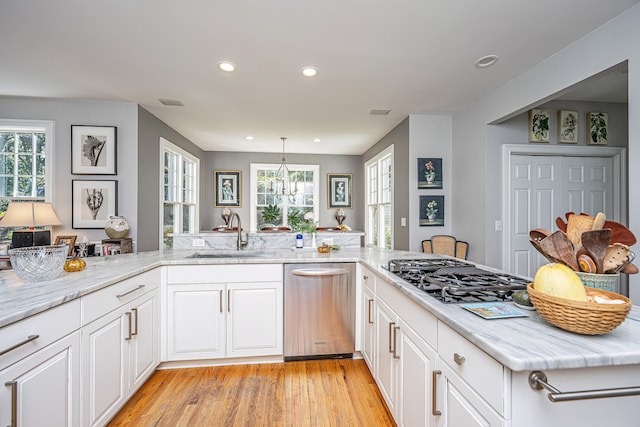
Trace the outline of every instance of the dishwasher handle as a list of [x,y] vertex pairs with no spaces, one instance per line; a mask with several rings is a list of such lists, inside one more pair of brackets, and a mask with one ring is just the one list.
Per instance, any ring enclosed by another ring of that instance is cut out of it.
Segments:
[[291,270],[291,274],[295,276],[310,276],[314,277],[321,276],[335,276],[349,274],[349,270],[342,268],[317,268],[313,269],[299,269]]

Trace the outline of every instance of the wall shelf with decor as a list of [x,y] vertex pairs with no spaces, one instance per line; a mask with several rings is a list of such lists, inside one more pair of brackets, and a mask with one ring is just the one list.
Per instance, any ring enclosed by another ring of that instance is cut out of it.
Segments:
[[108,255],[121,254],[132,253],[133,244],[132,243],[132,238],[126,237],[127,238],[115,239],[102,239],[102,255]]

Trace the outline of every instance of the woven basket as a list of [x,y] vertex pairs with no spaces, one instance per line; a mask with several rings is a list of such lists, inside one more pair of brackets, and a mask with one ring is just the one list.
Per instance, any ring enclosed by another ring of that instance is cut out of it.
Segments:
[[540,315],[550,323],[564,330],[585,335],[598,335],[610,332],[622,323],[630,311],[632,303],[627,297],[619,294],[599,289],[585,287],[586,291],[593,290],[616,299],[623,299],[626,304],[600,304],[592,302],[581,302],[553,296],[542,293],[535,290],[532,283],[528,283],[527,290],[531,300]]

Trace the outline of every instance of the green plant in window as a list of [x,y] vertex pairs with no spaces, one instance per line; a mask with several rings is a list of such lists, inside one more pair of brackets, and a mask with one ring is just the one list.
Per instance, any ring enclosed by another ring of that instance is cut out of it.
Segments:
[[300,229],[300,225],[302,221],[302,214],[300,210],[296,209],[292,209],[289,213],[287,217],[288,224],[290,228],[294,231],[299,231]]
[[280,220],[282,212],[280,208],[276,205],[266,205],[262,212],[262,217],[265,223],[263,226],[274,226],[280,223]]

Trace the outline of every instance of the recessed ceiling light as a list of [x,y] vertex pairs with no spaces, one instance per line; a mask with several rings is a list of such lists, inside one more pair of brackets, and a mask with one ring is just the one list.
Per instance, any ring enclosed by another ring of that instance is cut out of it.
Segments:
[[234,63],[227,61],[219,61],[218,64],[219,69],[226,72],[231,72],[235,71],[236,67]]
[[313,141],[314,143],[318,143],[322,141],[318,138],[314,138]]
[[245,139],[248,140],[254,140],[254,137],[249,135],[250,136],[246,136]]
[[301,69],[302,74],[306,77],[313,77],[317,75],[318,73],[318,69],[314,67],[310,66],[306,66]]
[[499,58],[497,55],[487,55],[477,59],[473,65],[477,68],[484,68],[489,67],[493,65],[498,62]]

